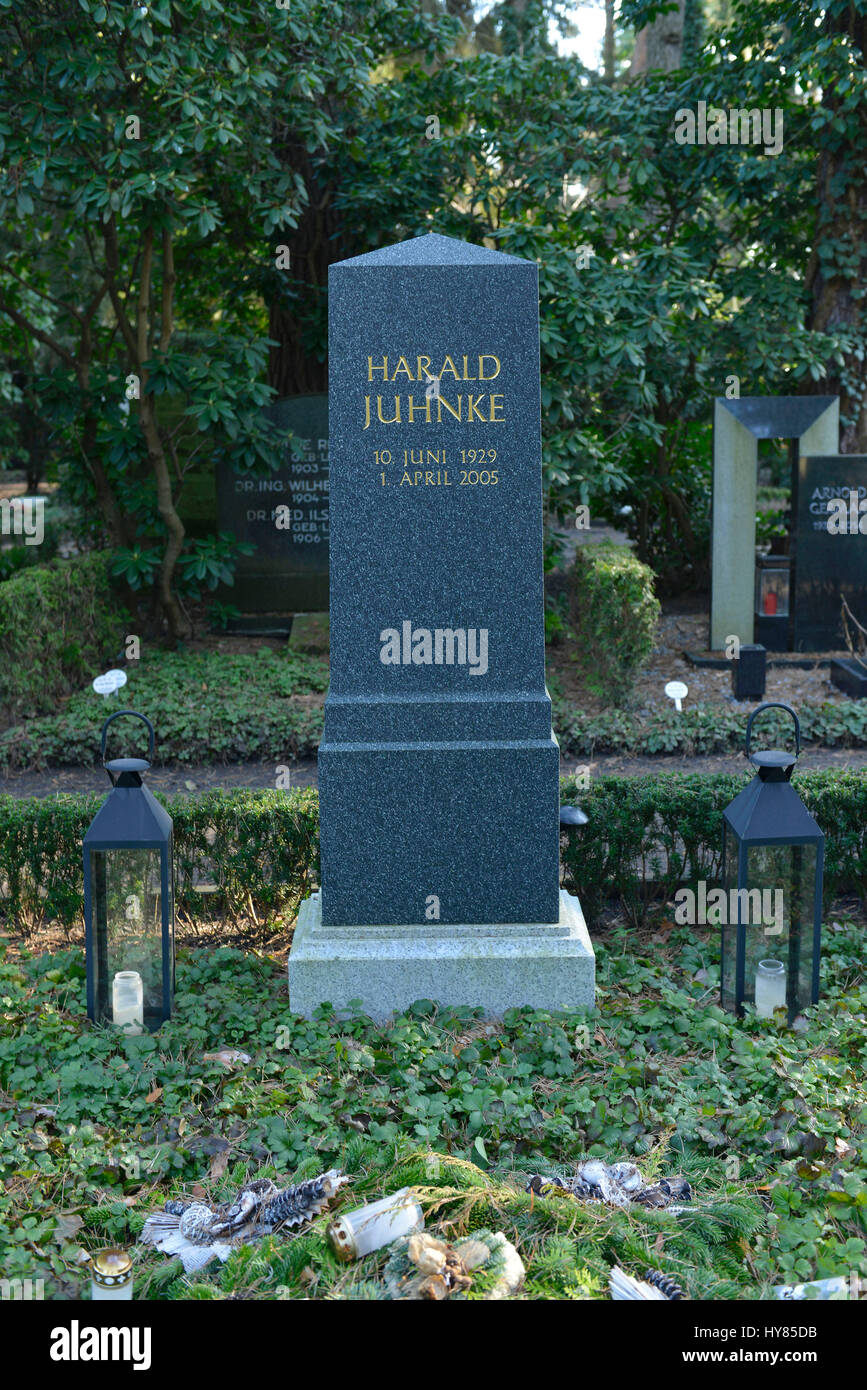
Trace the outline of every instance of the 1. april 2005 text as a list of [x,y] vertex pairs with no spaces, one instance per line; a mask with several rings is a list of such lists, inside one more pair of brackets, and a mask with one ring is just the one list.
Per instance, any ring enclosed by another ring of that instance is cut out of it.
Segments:
[[[402,465],[404,472],[398,482],[398,486],[453,486],[497,485],[499,481],[498,470],[479,467],[473,468],[463,467],[459,469],[459,481],[455,485],[448,477],[445,449],[433,450],[411,449],[402,451]],[[496,449],[479,449],[459,450],[462,464],[492,464],[498,455]],[[376,465],[392,465],[395,461],[390,450],[378,450],[373,453]],[[381,486],[387,486],[387,472],[381,471]],[[425,462],[429,466],[425,469],[414,467]],[[436,472],[429,465],[437,465]]]

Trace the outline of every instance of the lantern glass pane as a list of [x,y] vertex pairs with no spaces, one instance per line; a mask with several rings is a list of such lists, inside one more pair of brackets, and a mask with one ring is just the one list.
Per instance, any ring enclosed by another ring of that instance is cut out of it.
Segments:
[[113,849],[91,852],[92,896],[95,939],[95,995],[97,1019],[118,1023],[131,1033],[158,1026],[164,1017],[162,956],[163,906],[161,886],[161,855],[159,849]]
[[757,615],[771,617],[787,617],[789,613],[789,570],[787,562],[783,561],[778,567],[766,562],[756,573],[756,593],[755,610]]
[[777,960],[783,964],[785,972],[784,1001],[791,1015],[812,1001],[814,921],[817,848],[815,844],[749,846],[747,863],[747,885],[749,896],[741,895],[741,919],[747,923],[744,983],[744,1002],[755,1002],[755,985],[759,960]]
[[[723,927],[722,939],[721,990],[723,1007],[732,1010],[736,1009],[736,999],[737,927],[730,923]],[[737,887],[738,867],[738,840],[728,826],[724,824],[723,887],[725,891],[727,904],[731,899],[730,890]]]

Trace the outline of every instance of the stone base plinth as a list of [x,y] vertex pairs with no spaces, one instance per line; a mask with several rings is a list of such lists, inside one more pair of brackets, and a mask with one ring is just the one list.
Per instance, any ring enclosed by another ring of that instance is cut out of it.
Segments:
[[322,923],[321,894],[315,893],[301,904],[288,964],[291,1012],[310,1018],[320,1004],[329,1003],[340,1011],[352,1000],[361,1000],[364,1011],[379,1022],[422,998],[444,1005],[482,1007],[488,1016],[498,1017],[511,1007],[526,1006],[552,1010],[594,1005],[595,998],[595,958],[578,898],[561,889],[559,922],[548,924],[451,925],[435,922],[421,926],[327,926]]

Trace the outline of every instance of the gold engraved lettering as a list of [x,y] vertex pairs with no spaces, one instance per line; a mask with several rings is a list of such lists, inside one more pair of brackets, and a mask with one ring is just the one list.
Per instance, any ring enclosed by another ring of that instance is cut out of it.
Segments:
[[475,381],[479,378],[469,376],[468,371],[468,359],[467,355],[463,355],[463,380]]
[[401,417],[400,396],[396,395],[394,398],[395,406],[395,415],[390,419],[385,419],[382,413],[382,397],[377,395],[377,415],[379,422],[384,424],[401,423]]
[[504,401],[504,395],[501,393],[492,393],[489,398],[491,403],[490,416],[489,418],[490,422],[504,422],[504,416],[495,414],[498,408],[502,411],[502,404],[499,408],[496,403]]
[[[471,394],[468,399],[469,404],[467,422],[471,422],[476,418],[483,422],[487,422],[486,417],[480,412],[478,403],[484,400],[484,396],[473,397]],[[474,411],[477,412],[477,416],[474,417]]]
[[460,380],[460,376],[450,356],[447,356],[445,359],[439,375],[440,379],[444,375],[446,371],[450,372],[456,381]]
[[388,359],[385,355],[382,360],[382,366],[374,366],[372,357],[368,355],[368,380],[373,381],[373,371],[381,371],[383,374],[383,381],[388,380]]
[[402,371],[411,381],[415,380],[405,357],[401,356],[398,360],[398,363],[393,372],[391,378],[393,382],[396,378]]
[[[479,380],[491,380],[497,377],[501,369],[501,364],[499,358],[493,354],[484,354],[479,356],[478,362],[479,368]],[[485,374],[482,363],[486,360],[491,360],[496,363],[496,371],[489,376]]]
[[431,423],[431,400],[426,398],[423,403],[416,404],[414,397],[411,395],[407,398],[408,402],[408,423],[412,424],[415,420],[415,411],[424,409],[425,415],[425,423]]
[[442,396],[437,396],[437,422],[441,424],[442,420],[441,407],[444,405],[451,415],[458,421],[462,421],[462,396],[457,396],[458,408],[456,411]]

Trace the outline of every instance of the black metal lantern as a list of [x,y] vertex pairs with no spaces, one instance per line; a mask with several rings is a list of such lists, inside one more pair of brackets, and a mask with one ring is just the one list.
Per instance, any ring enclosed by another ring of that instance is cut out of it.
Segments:
[[[88,829],[83,841],[88,1015],[95,1022],[113,1022],[129,1034],[155,1030],[170,1016],[174,982],[174,908],[171,818],[142,781],[141,774],[149,768],[154,750],[154,728],[146,717],[129,709],[110,715],[102,729],[100,752],[113,787]],[[112,721],[125,714],[144,721],[149,731],[148,760],[123,758],[105,762],[107,730]]]
[[[742,1013],[744,1003],[755,1003],[759,1015],[771,1016],[777,1007],[785,1007],[790,1021],[806,1006],[818,1000],[824,836],[789,781],[800,751],[800,725],[796,714],[786,703],[770,702],[759,705],[747,721],[745,753],[758,773],[723,812],[723,865],[725,900],[722,916],[721,997],[722,1007]],[[795,722],[796,755],[782,751],[750,752],[751,728],[756,715],[770,708],[784,709]]]

